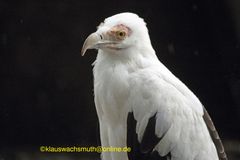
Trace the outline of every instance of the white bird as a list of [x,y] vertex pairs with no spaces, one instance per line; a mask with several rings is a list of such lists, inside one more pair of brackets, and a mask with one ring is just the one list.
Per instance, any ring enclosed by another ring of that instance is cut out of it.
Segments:
[[197,97],[177,78],[159,61],[151,44],[147,28],[144,20],[134,13],[121,13],[105,19],[98,27],[96,32],[91,34],[85,41],[81,53],[83,56],[88,49],[98,49],[98,54],[96,60],[93,64],[95,102],[100,128],[101,145],[104,147],[131,147],[131,152],[102,152],[102,160],[158,160],[162,159],[171,160],[228,160],[221,141],[209,115]]

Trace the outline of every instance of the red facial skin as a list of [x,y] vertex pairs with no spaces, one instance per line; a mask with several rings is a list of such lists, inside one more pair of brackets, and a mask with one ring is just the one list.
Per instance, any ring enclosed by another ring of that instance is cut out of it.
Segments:
[[107,35],[111,37],[115,40],[123,40],[127,37],[130,36],[131,32],[132,32],[131,29],[123,24],[118,24],[120,25],[117,25],[111,28],[107,33]]

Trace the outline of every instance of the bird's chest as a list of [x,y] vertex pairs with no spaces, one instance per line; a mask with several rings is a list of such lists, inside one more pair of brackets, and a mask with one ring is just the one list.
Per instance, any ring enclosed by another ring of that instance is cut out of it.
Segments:
[[129,92],[130,87],[128,82],[129,74],[126,68],[122,66],[114,67],[105,67],[103,70],[100,66],[96,66],[94,74],[94,87],[95,101],[99,116],[104,116],[105,118],[112,119],[116,119],[121,118],[124,113],[128,111],[128,107],[127,105]]

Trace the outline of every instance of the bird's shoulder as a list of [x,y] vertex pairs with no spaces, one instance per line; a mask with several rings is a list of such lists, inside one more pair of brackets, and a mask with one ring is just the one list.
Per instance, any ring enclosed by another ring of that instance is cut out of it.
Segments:
[[189,107],[195,112],[197,112],[202,115],[203,113],[202,104],[192,91],[180,80],[169,71],[164,65],[160,63],[160,64],[150,66],[136,71],[129,76],[129,86],[131,87],[131,91],[132,95],[136,97],[140,97],[139,101],[142,103],[142,101],[147,100],[151,103],[157,104],[165,106],[167,105],[172,106],[182,106],[179,108],[184,108],[183,106]]

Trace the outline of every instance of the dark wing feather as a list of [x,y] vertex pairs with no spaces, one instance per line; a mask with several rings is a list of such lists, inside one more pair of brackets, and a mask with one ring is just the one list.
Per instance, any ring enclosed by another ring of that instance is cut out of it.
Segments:
[[131,112],[128,114],[127,123],[127,146],[130,147],[131,147],[131,152],[128,152],[128,156],[129,160],[169,160],[171,159],[171,155],[170,153],[167,155],[163,157],[160,156],[157,151],[153,151],[154,148],[161,139],[162,138],[157,137],[155,133],[156,119],[156,114],[149,118],[148,123],[145,129],[142,140],[140,143],[138,140],[138,136],[136,132],[136,127],[137,121],[135,120],[133,112]]
[[154,115],[150,118],[149,117],[148,123],[145,129],[142,140],[140,146],[142,148],[140,148],[143,153],[146,153],[152,151],[154,147],[158,144],[161,139],[162,138],[157,137],[155,133],[157,132],[155,132],[156,122],[156,114]]
[[131,148],[131,152],[128,152],[128,156],[129,160],[146,160],[146,158],[140,151],[140,145],[137,138],[138,137],[136,131],[136,126],[137,122],[134,117],[133,112],[131,112],[128,114],[127,121],[127,146]]
[[209,115],[206,109],[203,106],[204,112],[203,118],[207,126],[210,133],[212,139],[216,147],[218,154],[220,160],[226,160],[228,159],[224,149],[224,147],[217,131],[210,116]]

